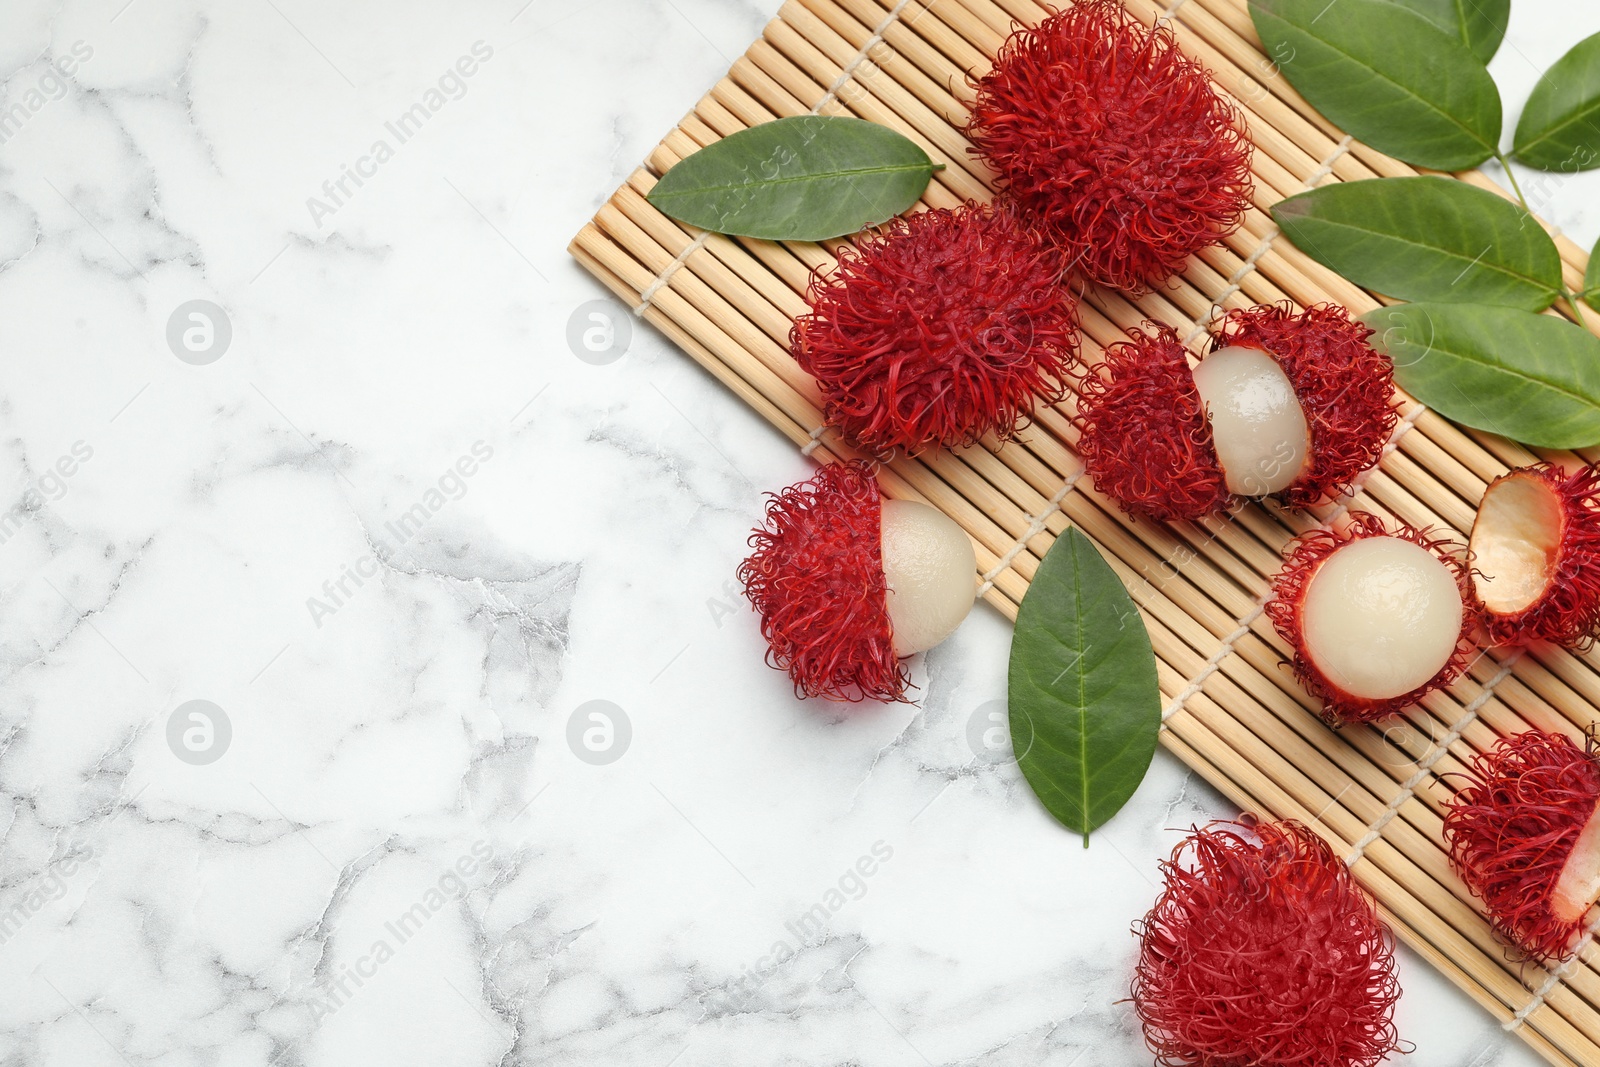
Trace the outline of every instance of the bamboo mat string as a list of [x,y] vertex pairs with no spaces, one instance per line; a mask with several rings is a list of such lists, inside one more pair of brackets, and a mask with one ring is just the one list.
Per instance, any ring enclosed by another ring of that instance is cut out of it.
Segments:
[[1481,708],[1492,698],[1495,688],[1512,673],[1516,664],[1522,657],[1524,651],[1518,650],[1505,661],[1500,668],[1484,685],[1478,696],[1464,706],[1462,715],[1441,741],[1435,744],[1434,751],[1418,763],[1418,770],[1402,784],[1400,790],[1362,837],[1355,842],[1350,853],[1344,859],[1346,866],[1353,867],[1363,856],[1366,849],[1381,838],[1383,830],[1398,814],[1400,810],[1414,795],[1416,790],[1432,773],[1433,768],[1478,718]]
[[1390,439],[1381,451],[1378,463],[1360,475],[1360,483],[1364,481],[1370,474],[1372,470],[1376,470],[1383,460],[1398,448],[1399,440],[1408,432],[1415,428],[1418,419],[1428,410],[1426,406],[1419,402],[1414,402],[1413,406],[1401,419]]
[[1172,19],[1176,13],[1186,2],[1186,0],[1172,0],[1164,9],[1161,16],[1164,19]]
[[822,443],[822,438],[827,429],[827,425],[819,425],[809,432],[809,442],[800,448],[801,455],[809,458]]
[[1081,470],[1068,477],[1062,487],[1047,503],[1038,516],[1032,518],[1027,529],[1008,551],[1001,556],[995,566],[985,573],[977,594],[980,599],[993,588],[995,579],[1007,569],[1026,548],[1028,542],[1045,530],[1049,520],[1061,507],[1066,498],[1073,490],[1085,472]]
[[[1241,291],[1244,279],[1256,269],[1260,259],[1270,251],[1278,231],[1274,230],[1266,235],[1235,272],[1228,278],[1225,289],[1213,302],[1213,307],[1221,307],[1225,301]],[[1182,342],[1186,345],[1209,330],[1209,322],[1196,322]]]
[[639,301],[631,310],[636,317],[642,317],[649,308],[656,295],[669,283],[671,278],[687,261],[691,256],[703,249],[711,235],[711,231],[704,231],[677,256],[642,292]]
[[1253,625],[1261,616],[1272,598],[1270,590],[1259,601],[1252,611],[1239,620],[1239,626],[1223,639],[1217,650],[1207,661],[1189,684],[1175,696],[1162,713],[1163,723],[1183,707],[1190,699],[1201,691],[1206,681],[1219,670],[1222,662],[1233,654],[1237,642],[1250,633]]
[[[912,0],[898,0],[863,45],[846,65],[827,91],[809,111],[815,116],[836,99],[837,95],[871,57],[871,53],[883,42],[883,36],[909,5]],[[712,231],[704,231],[688,246],[641,292],[639,301],[632,309],[635,316],[642,317],[650,307],[654,298],[670,281],[673,276],[693,255],[703,249],[712,235]]]
[[884,34],[899,19],[911,0],[899,0],[877,26],[850,63],[846,65],[813,112],[835,97],[838,92],[853,78],[857,70],[869,60],[871,52],[883,41]]
[[[1226,288],[1212,302],[1214,306],[1220,307],[1229,299],[1241,291],[1244,279],[1256,270],[1261,259],[1270,252],[1277,237],[1281,235],[1281,231],[1274,223],[1263,237],[1258,245],[1227,281]],[[1354,138],[1347,134],[1305,182],[1304,191],[1309,191],[1315,188],[1332,173],[1339,160],[1350,151]],[[1185,337],[1183,343],[1187,345],[1209,329],[1207,323],[1197,322]],[[1165,13],[1168,18],[1186,0],[1177,0]]]
[[1530,1001],[1520,1009],[1502,1026],[1502,1030],[1508,1033],[1516,1031],[1532,1013],[1542,1007],[1546,999],[1559,983],[1568,976],[1580,961],[1582,954],[1594,940],[1600,925],[1600,915],[1588,924],[1573,954],[1547,976]]

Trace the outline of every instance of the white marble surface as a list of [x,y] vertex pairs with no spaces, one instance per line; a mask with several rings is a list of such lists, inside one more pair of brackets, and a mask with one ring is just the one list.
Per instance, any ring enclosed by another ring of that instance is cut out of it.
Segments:
[[[568,319],[605,292],[565,256],[568,238],[754,36],[776,0],[532,0],[321,4],[305,0],[5,0],[0,7],[0,100],[23,106],[0,150],[0,485],[0,867],[0,1063],[21,1065],[508,1064],[1148,1064],[1126,1004],[1134,919],[1151,904],[1156,864],[1185,825],[1230,809],[1163,752],[1135,802],[1085,849],[1046,817],[1013,770],[973,758],[967,725],[1003,695],[1008,626],[986,607],[915,669],[922,705],[832,714],[794,701],[729,583],[765,491],[804,476],[807,461],[659,336],[641,327],[615,363],[591,366],[568,350]],[[1420,1067],[1536,1062],[1409,953],[1399,1022]],[[1516,25],[1495,69],[1513,102],[1569,43],[1600,28],[1600,14],[1560,0],[1517,0]],[[192,366],[168,348],[168,319],[193,299],[225,308],[232,342],[215,362]],[[633,736],[619,760],[591,766],[568,743],[570,717],[591,699],[624,708]],[[1543,209],[1584,242],[1600,233],[1594,175],[1538,186]],[[221,758],[197,764],[168,722],[191,699],[214,702],[232,729]],[[421,101],[432,117],[402,143],[386,127]],[[349,166],[368,175],[335,200],[322,189]],[[818,902],[832,914],[821,933],[790,926]],[[779,941],[797,955],[769,969]]]

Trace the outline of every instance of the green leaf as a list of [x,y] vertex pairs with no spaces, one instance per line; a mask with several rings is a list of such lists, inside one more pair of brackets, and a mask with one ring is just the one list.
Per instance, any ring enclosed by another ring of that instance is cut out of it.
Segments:
[[1484,64],[1457,39],[1446,34],[1414,11],[1380,0],[1250,0],[1250,13],[1266,50],[1295,88],[1331,121],[1378,150],[1415,165],[1446,171],[1476,167],[1495,153],[1503,119],[1498,91]]
[[1591,253],[1585,275],[1582,299],[1592,307],[1600,311],[1600,242]]
[[1456,38],[1466,45],[1476,58],[1485,63],[1493,58],[1503,40],[1509,20],[1510,0],[1387,0],[1392,4],[1416,12],[1449,36]]
[[1377,331],[1372,343],[1394,360],[1396,381],[1415,398],[1457,423],[1498,434],[1533,447],[1572,449],[1600,444],[1600,338],[1561,318],[1507,308],[1429,303],[1376,309],[1362,318]]
[[1537,312],[1550,306],[1562,290],[1562,260],[1553,239],[1515,203],[1451,178],[1414,177],[1369,180],[1325,186],[1283,200],[1272,209],[1274,220],[1298,248],[1356,284],[1403,300],[1498,304]]
[[1066,827],[1085,836],[1110,819],[1134,793],[1153,759],[1162,714],[1153,648],[1141,617],[1116,574],[1082,532],[1070,527],[1047,552],[1020,607],[1009,663],[1009,719],[1013,746],[1021,771],[1047,810]]
[[1547,170],[1571,172],[1587,170],[1600,164],[1600,33],[1580,41],[1544,73],[1531,94],[1518,123],[1512,148],[1513,157],[1525,164]]
[[887,127],[851,117],[801,116],[774,120],[728,136],[683,159],[659,180],[647,197],[662,212],[678,220],[721,233],[765,239],[814,241],[847,235],[891,219],[917,202],[936,167],[915,143]]

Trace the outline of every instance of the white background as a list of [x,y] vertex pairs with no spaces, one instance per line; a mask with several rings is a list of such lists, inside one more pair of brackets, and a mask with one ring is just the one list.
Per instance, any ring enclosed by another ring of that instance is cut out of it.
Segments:
[[[981,605],[954,639],[914,665],[920,705],[837,710],[796,703],[729,584],[762,495],[808,473],[794,449],[650,328],[639,327],[620,361],[593,367],[568,350],[568,319],[605,292],[564,254],[569,238],[759,32],[773,4],[680,0],[314,3],[310,0],[7,2],[0,9],[0,100],[17,101],[81,40],[94,54],[0,149],[0,477],[9,502],[34,501],[0,546],[0,912],[25,901],[26,921],[0,944],[0,1062],[23,1064],[873,1064],[1149,1064],[1126,1003],[1136,920],[1154,900],[1157,863],[1187,825],[1234,812],[1163,752],[1135,801],[1085,849],[1044,814],[1014,770],[974,759],[967,726],[1003,693],[1009,626]],[[1408,952],[1398,1022],[1419,1067],[1537,1062]],[[1600,9],[1556,0],[1521,0],[1495,69],[1511,121],[1542,68],[1600,24]],[[306,206],[480,40],[493,50],[451,101],[330,216]],[[877,843],[893,852],[798,956],[760,984],[733,985]],[[208,367],[179,362],[165,341],[173,310],[198,298],[227,309],[232,346]],[[216,702],[233,728],[230,748],[209,766],[181,762],[166,742],[173,709],[194,698]],[[631,747],[610,766],[583,763],[567,743],[569,716],[592,699],[615,701],[632,723]],[[1594,175],[1553,180],[1529,195],[1580,243],[1600,234]],[[385,532],[479,442],[493,453],[403,546]],[[315,621],[306,602],[357,562],[379,572]],[[401,942],[384,925],[421,903],[421,931]],[[47,472],[80,441],[93,455],[58,481]]]

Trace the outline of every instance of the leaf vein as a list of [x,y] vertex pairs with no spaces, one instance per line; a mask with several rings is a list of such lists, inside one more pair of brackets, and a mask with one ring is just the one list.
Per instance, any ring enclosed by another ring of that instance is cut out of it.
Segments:
[[718,185],[696,185],[680,190],[652,191],[652,196],[664,200],[692,196],[700,196],[742,189],[767,188],[804,182],[822,181],[879,174],[908,173],[923,171],[931,172],[931,164],[915,163],[911,164],[843,169],[770,179],[765,178]]

